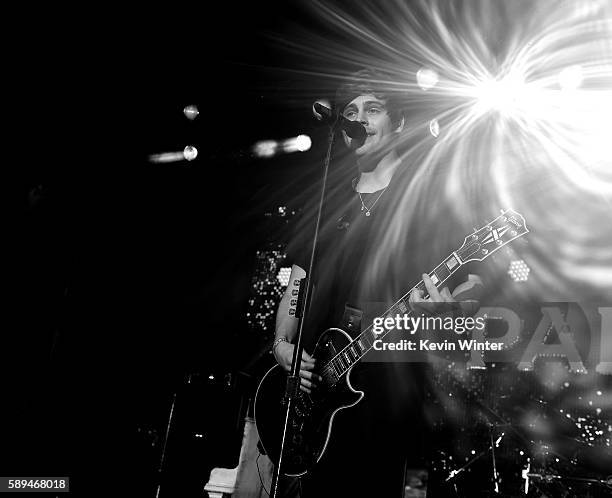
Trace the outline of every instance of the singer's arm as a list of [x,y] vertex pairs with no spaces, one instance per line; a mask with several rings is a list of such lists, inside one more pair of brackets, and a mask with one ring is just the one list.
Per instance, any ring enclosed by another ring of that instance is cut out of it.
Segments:
[[[281,300],[277,309],[276,320],[275,338],[273,348],[273,353],[277,362],[287,371],[290,371],[293,356],[294,346],[292,343],[296,335],[298,324],[298,320],[295,316],[297,296],[300,286],[300,280],[306,277],[306,272],[299,266],[293,264],[291,272],[289,283]],[[314,382],[321,379],[318,375],[313,372],[315,361],[306,351],[303,351],[300,371],[301,383],[300,388],[306,392],[310,392]]]

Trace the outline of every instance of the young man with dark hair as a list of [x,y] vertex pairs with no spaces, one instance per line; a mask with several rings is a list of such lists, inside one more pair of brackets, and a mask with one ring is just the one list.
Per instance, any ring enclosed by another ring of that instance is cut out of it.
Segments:
[[[408,232],[396,229],[411,218],[402,210],[405,196],[415,181],[415,164],[397,152],[406,124],[406,118],[391,80],[383,74],[367,69],[349,76],[336,93],[335,109],[347,119],[360,122],[367,132],[366,140],[358,141],[343,135],[357,173],[352,179],[350,174],[328,192],[321,227],[314,275],[310,276],[313,293],[304,329],[307,333],[300,372],[302,392],[312,393],[322,379],[317,369],[317,360],[308,353],[318,334],[330,327],[340,327],[355,337],[368,323],[347,325],[349,310],[360,312],[371,303],[393,302],[423,277],[429,298],[425,299],[421,291],[415,290],[410,297],[411,307],[418,312],[429,312],[431,303],[454,302],[458,297],[476,299],[483,284],[477,275],[471,274],[451,292],[446,286],[440,292],[425,273],[435,266],[433,257],[442,258],[448,254],[443,247],[437,255],[428,230],[423,227],[410,228],[410,237],[397,236]],[[413,466],[423,466],[424,428],[422,409],[425,379],[422,367],[414,363],[362,362],[351,368],[351,384],[366,393],[364,399],[354,407],[337,413],[326,452],[315,468],[302,482],[303,496],[403,496],[403,475],[407,460]],[[278,307],[273,352],[278,364],[290,371],[298,322],[295,316],[295,300],[300,280],[306,276],[311,245],[310,232],[306,227],[289,245],[288,256],[293,265],[288,287]]]

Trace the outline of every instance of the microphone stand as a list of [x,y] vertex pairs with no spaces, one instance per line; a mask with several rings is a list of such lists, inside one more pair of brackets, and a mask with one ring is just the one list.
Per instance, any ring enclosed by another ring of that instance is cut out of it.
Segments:
[[321,190],[311,251],[307,277],[301,280],[296,315],[298,319],[298,326],[290,373],[287,378],[285,392],[282,402],[284,412],[282,433],[278,463],[274,468],[269,498],[277,498],[278,484],[281,473],[284,449],[290,422],[291,412],[300,384],[299,376],[303,349],[302,335],[304,322],[304,315],[309,306],[311,295],[310,277],[312,276],[324,201],[332,148],[339,121],[339,113],[328,135],[328,146],[325,159]]

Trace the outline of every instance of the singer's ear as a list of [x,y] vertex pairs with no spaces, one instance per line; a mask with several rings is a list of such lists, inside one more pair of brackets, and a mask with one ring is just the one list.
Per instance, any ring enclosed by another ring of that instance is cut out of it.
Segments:
[[399,121],[398,125],[395,129],[395,133],[399,133],[404,130],[403,129],[405,124],[405,119],[403,115]]

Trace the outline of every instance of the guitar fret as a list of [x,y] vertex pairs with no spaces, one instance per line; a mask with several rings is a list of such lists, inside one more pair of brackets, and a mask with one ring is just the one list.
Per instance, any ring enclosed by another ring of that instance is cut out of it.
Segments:
[[385,313],[384,318],[392,317],[392,318],[399,314],[399,309],[394,305]]
[[335,360],[332,360],[331,363],[337,376],[339,377],[342,373],[342,371]]
[[407,312],[408,307],[404,301],[405,300],[400,300],[397,305],[399,309],[399,311],[403,314]]
[[353,351],[350,346],[349,346],[346,352],[346,354],[349,358],[350,362],[353,363],[356,359]]
[[361,340],[362,339],[357,339],[354,345],[360,357],[362,355],[365,350],[365,348]]
[[349,367],[352,363],[352,361],[348,352],[349,351],[345,351],[341,354],[343,354],[343,357]]
[[451,273],[448,269],[444,264],[441,264],[434,269],[434,273],[435,275],[439,280],[439,282],[433,282],[437,284],[436,285],[440,284],[448,278],[451,274]]
[[451,274],[458,266],[459,265],[459,261],[457,259],[454,255],[451,255],[444,263],[444,264]]

